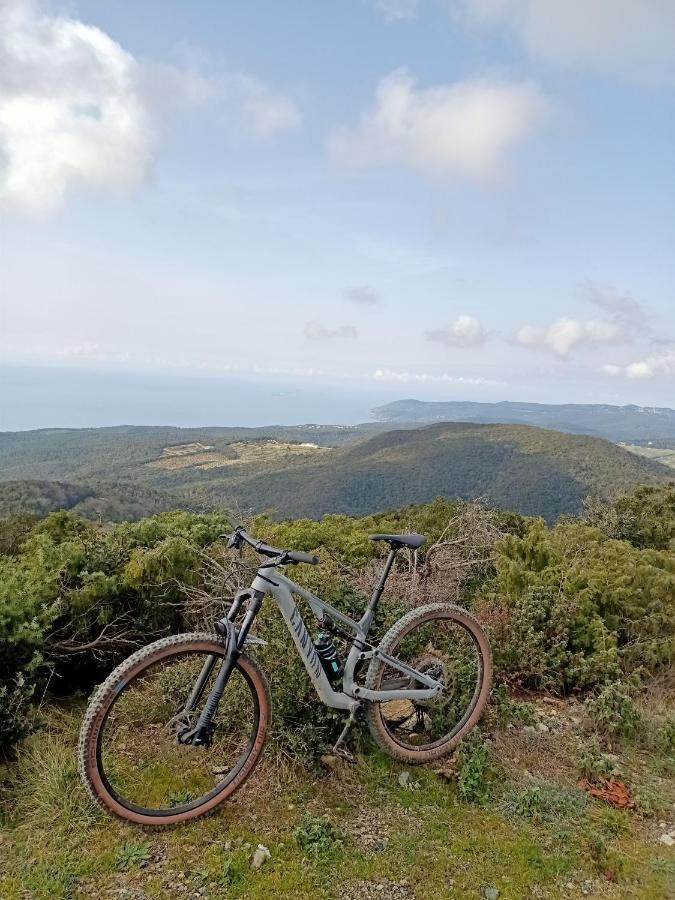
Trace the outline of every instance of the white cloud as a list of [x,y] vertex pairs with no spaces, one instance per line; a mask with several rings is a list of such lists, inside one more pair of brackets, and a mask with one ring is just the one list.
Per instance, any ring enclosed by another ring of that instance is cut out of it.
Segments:
[[541,328],[525,325],[518,330],[514,337],[515,342],[525,347],[550,351],[559,357],[566,358],[575,350],[580,348],[623,343],[628,340],[628,336],[618,323],[612,321],[593,319],[580,320],[564,317],[558,319],[546,328]]
[[71,19],[42,15],[33,3],[12,1],[3,3],[0,16],[0,157],[4,159],[0,177],[0,201],[42,211],[59,205],[71,183],[98,188],[125,188],[137,186],[145,178],[154,151],[154,128],[139,90],[139,69],[133,57],[99,29]]
[[298,124],[299,112],[291,101],[248,75],[232,73],[216,78],[205,78],[195,68],[182,69],[163,63],[141,63],[99,28],[75,19],[43,12],[37,0],[0,0],[0,204],[30,211],[47,212],[59,206],[72,188],[82,187],[101,190],[126,190],[136,188],[147,178],[157,147],[158,119],[167,107],[196,104],[219,95],[225,104],[227,114],[237,118],[255,135],[265,137]]
[[480,377],[454,376],[447,373],[436,374],[425,372],[414,372],[386,369],[377,369],[372,376],[375,380],[383,382],[408,384],[409,383],[448,383],[464,385],[500,385],[504,383]]
[[612,289],[598,285],[589,281],[585,286],[585,292],[590,303],[609,315],[613,321],[637,331],[641,331],[647,328],[648,320],[648,315],[642,303],[635,299],[629,291],[622,293]]
[[380,293],[374,288],[367,285],[361,285],[347,288],[343,291],[344,297],[351,302],[361,306],[371,306],[380,303]]
[[239,107],[241,120],[247,129],[257,136],[264,138],[297,127],[301,121],[301,114],[295,103],[288,96],[272,90],[261,81],[249,75],[237,74],[229,77],[225,83]]
[[391,22],[413,19],[417,15],[419,4],[419,0],[375,0],[375,9],[384,16],[384,18]]
[[612,377],[623,377],[633,380],[675,377],[675,352],[669,352],[661,355],[653,356],[624,365],[607,364],[600,368],[603,373]]
[[547,111],[548,103],[536,85],[528,82],[519,83],[487,78],[477,78],[420,90],[406,69],[398,69],[381,80],[377,88],[374,108],[362,115],[360,123],[355,128],[342,128],[334,133],[329,142],[330,152],[339,163],[355,167],[402,165],[427,173],[465,176],[479,180],[489,178],[498,173],[508,152],[531,135]]
[[550,0],[453,0],[453,7],[459,8],[473,24],[505,26],[513,32],[530,53],[553,63],[573,67],[586,67],[601,70],[622,71],[641,80],[659,80],[672,81],[675,77],[675,3],[670,0]]
[[345,325],[332,328],[327,327],[316,321],[311,321],[306,323],[304,330],[304,335],[308,340],[317,341],[327,341],[335,339],[355,339],[357,336],[357,329],[351,325]]
[[484,344],[488,337],[488,333],[480,321],[471,315],[464,314],[457,317],[448,329],[435,329],[427,332],[427,340],[437,342],[449,347],[474,347]]

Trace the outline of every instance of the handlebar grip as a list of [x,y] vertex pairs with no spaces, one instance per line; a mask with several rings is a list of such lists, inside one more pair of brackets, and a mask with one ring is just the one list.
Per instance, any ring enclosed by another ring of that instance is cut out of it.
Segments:
[[302,552],[303,551],[288,551],[287,554],[288,559],[298,563],[304,563],[314,565],[318,564],[321,560],[318,556]]

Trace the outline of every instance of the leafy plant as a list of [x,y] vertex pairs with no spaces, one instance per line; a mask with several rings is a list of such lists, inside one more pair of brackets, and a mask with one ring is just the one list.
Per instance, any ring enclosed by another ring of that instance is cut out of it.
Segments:
[[169,794],[168,799],[169,805],[173,807],[179,806],[188,803],[194,799],[190,791],[183,789],[173,791]]
[[329,819],[322,817],[305,816],[301,822],[294,831],[294,837],[301,850],[309,856],[318,857],[328,855],[334,852],[342,843],[339,831]]
[[116,866],[119,870],[123,871],[137,867],[146,862],[150,859],[150,846],[149,842],[126,841],[120,850],[117,857]]
[[603,733],[611,737],[631,738],[635,736],[640,720],[640,713],[631,697],[628,687],[621,682],[611,682],[604,686],[595,700],[591,701],[590,705],[592,718],[597,728]]
[[603,751],[596,736],[593,736],[583,749],[580,761],[581,774],[591,783],[619,775],[618,758],[614,755]]
[[463,799],[471,803],[482,803],[488,798],[490,788],[489,780],[493,770],[490,746],[484,742],[479,743],[477,738],[473,739],[469,738],[468,746],[460,754],[461,767],[458,776],[458,784],[460,793]]
[[493,689],[492,696],[492,703],[497,713],[499,724],[503,727],[508,724],[513,723],[519,723],[525,725],[533,725],[537,722],[537,717],[535,712],[530,704],[520,701],[514,700],[510,695],[507,685],[504,683],[500,683]]

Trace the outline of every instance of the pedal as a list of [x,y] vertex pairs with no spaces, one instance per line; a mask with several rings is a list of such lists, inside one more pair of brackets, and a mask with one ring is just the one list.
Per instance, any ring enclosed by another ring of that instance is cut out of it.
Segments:
[[338,757],[353,765],[356,764],[356,757],[352,752],[348,750],[346,746],[336,743],[332,749],[333,755]]

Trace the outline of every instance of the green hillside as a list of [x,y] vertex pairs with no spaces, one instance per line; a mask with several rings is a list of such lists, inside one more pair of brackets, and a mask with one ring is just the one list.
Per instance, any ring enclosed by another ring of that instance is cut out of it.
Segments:
[[[672,469],[601,439],[523,426],[441,423],[430,426],[377,433],[365,439],[359,429],[268,429],[265,437],[240,429],[109,429],[5,436],[5,452],[0,467],[0,516],[29,511],[39,515],[65,507],[92,519],[131,520],[169,508],[272,511],[274,515],[317,518],[329,512],[363,515],[406,504],[426,502],[440,496],[469,499],[480,497],[498,507],[555,521],[560,515],[579,513],[588,494],[611,497],[640,483],[665,483],[672,478]],[[23,478],[10,480],[7,475],[21,470]]]
[[381,423],[367,423],[362,425],[334,426],[310,424],[299,426],[272,425],[258,428],[226,427],[185,428],[150,426],[122,426],[82,429],[44,429],[20,432],[0,432],[0,480],[45,479],[75,482],[108,481],[143,475],[142,467],[160,456],[164,448],[196,442],[202,442],[221,452],[233,442],[269,439],[290,442],[311,442],[321,446],[336,447],[388,430],[391,426]]
[[323,456],[319,460],[224,478],[216,469],[199,477],[192,472],[189,485],[174,480],[172,485],[179,495],[191,497],[193,501],[230,503],[257,510],[271,509],[276,515],[315,518],[329,511],[360,515],[405,504],[426,502],[438,496],[466,499],[484,497],[490,504],[553,521],[563,514],[579,513],[586,495],[612,496],[640,483],[664,483],[672,478],[672,471],[657,463],[636,456],[619,447],[600,439],[521,426],[445,423],[414,430],[391,431]]
[[56,481],[20,480],[0,483],[0,519],[23,514],[41,517],[58,510],[70,510],[90,519],[117,522],[137,519],[171,509],[181,504],[167,492],[160,493],[141,484],[127,483],[105,483],[93,485],[72,484]]

